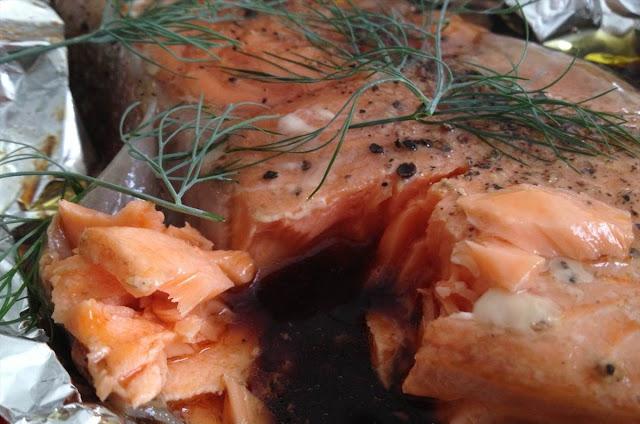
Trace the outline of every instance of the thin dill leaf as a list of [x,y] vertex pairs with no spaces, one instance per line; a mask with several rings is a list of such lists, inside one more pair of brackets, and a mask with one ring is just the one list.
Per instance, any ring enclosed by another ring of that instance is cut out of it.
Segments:
[[[155,44],[170,52],[169,46],[181,45],[194,47],[205,54],[206,60],[215,60],[212,50],[223,46],[237,45],[237,41],[211,29],[207,24],[225,19],[218,16],[218,9],[224,6],[229,7],[229,2],[219,1],[203,3],[197,0],[181,0],[168,4],[156,2],[138,15],[134,15],[122,12],[122,2],[114,0],[110,8],[115,14],[106,18],[98,28],[91,32],[50,44],[21,48],[0,56],[0,64],[40,54],[63,47],[68,47],[81,44],[101,44],[119,42],[123,47],[144,60],[160,65],[148,56],[140,52],[135,44]],[[188,60],[174,54],[177,60]]]
[[37,267],[37,263],[43,245],[43,241],[50,218],[42,218],[38,219],[28,218],[20,219],[14,216],[3,215],[0,219],[0,225],[9,236],[10,228],[15,228],[20,225],[35,225],[32,229],[24,235],[15,239],[3,241],[3,246],[0,250],[0,260],[4,263],[9,260],[14,264],[0,276],[0,290],[2,301],[0,305],[0,326],[14,324],[21,324],[24,332],[31,328],[42,319],[48,319],[47,308],[38,309],[28,308],[25,314],[12,319],[8,314],[13,313],[16,303],[25,300],[29,293],[35,295],[40,291],[36,286],[40,283],[32,277],[37,273],[32,269]]
[[[179,104],[157,113],[153,116],[143,118],[141,124],[127,131],[126,123],[140,105],[138,101],[125,110],[120,122],[120,136],[132,157],[147,164],[165,187],[171,201],[157,204],[164,207],[166,203],[173,205],[169,209],[197,216],[203,212],[184,205],[182,199],[189,190],[200,183],[214,179],[225,180],[235,171],[224,168],[204,173],[203,168],[208,160],[208,155],[217,150],[222,154],[229,136],[244,131],[266,132],[256,125],[261,122],[278,118],[273,115],[261,115],[245,118],[235,116],[238,110],[247,106],[265,108],[262,104],[247,102],[228,105],[222,112],[218,113],[208,109],[202,96],[196,104]],[[136,145],[145,139],[156,140],[157,152],[152,155],[145,153]]]

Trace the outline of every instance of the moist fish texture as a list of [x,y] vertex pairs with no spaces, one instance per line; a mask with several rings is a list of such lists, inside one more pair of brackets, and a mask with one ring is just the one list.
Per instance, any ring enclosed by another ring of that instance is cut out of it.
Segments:
[[[521,145],[529,153],[547,158],[524,165],[501,154],[472,134],[443,125],[397,122],[349,131],[327,179],[317,193],[310,198],[333,154],[331,146],[307,154],[281,155],[241,171],[236,183],[210,182],[193,187],[186,200],[191,205],[226,216],[225,223],[195,221],[191,223],[218,248],[249,252],[263,276],[336,241],[376,244],[378,250],[371,265],[368,287],[386,286],[414,310],[405,315],[421,315],[419,324],[374,310],[368,316],[373,363],[386,387],[399,380],[406,395],[430,397],[442,400],[442,420],[456,422],[639,422],[640,363],[635,353],[640,347],[638,244],[640,199],[635,180],[640,163],[636,157],[622,152],[592,157],[566,153],[566,162],[533,145]],[[203,97],[210,107],[221,109],[231,102],[250,101],[264,106],[243,109],[245,117],[264,112],[280,116],[264,124],[267,128],[292,137],[327,125],[363,81],[364,75],[312,84],[275,84],[228,76],[215,64],[176,61],[167,53],[151,47],[147,52],[174,73],[155,68],[141,84],[153,86],[160,104],[168,105]],[[549,86],[572,62],[566,55],[499,35],[454,17],[443,34],[443,55],[465,72],[465,62],[478,63],[506,73],[517,63],[523,86],[532,89],[544,87],[548,98],[578,102],[615,87],[613,92],[585,103],[596,110],[623,114],[632,130],[637,130],[640,96],[633,88],[598,67],[577,60],[563,78]],[[258,15],[236,24],[222,24],[216,28],[246,44],[253,52],[268,50],[322,60],[324,54],[275,18]],[[400,85],[386,84],[365,93],[358,102],[354,122],[411,113],[418,105],[416,98]],[[227,48],[219,50],[222,65],[271,71],[269,66]],[[433,67],[413,63],[406,72],[428,92],[436,82]],[[273,142],[273,135],[254,133],[234,137],[228,142],[238,148]],[[396,360],[405,350],[416,350],[413,365],[407,375],[396,368]],[[267,154],[244,150],[233,157],[248,162],[261,161]],[[196,59],[202,54],[194,49],[176,47],[175,53]],[[223,159],[213,154],[208,165],[210,171]],[[510,129],[494,121],[491,127],[508,133]],[[319,147],[326,139],[321,136],[307,147]],[[329,128],[340,126],[340,117]]]
[[[188,195],[188,202],[192,205],[223,214],[227,219],[225,223],[200,222],[195,225],[219,246],[250,251],[264,274],[276,269],[315,249],[318,245],[338,239],[359,242],[373,242],[405,211],[410,200],[425,198],[429,186],[442,178],[473,172],[489,175],[508,158],[492,159],[494,151],[472,135],[442,126],[427,126],[412,121],[350,130],[327,179],[320,190],[312,198],[308,198],[320,181],[333,152],[332,146],[309,154],[284,155],[243,170],[237,178],[238,184],[213,183],[197,185]],[[195,98],[201,93],[215,106],[229,103],[225,89],[234,91],[234,101],[266,102],[269,111],[282,117],[266,125],[290,137],[316,129],[327,123],[362,84],[361,77],[315,84],[275,84],[232,78],[204,65],[181,63],[173,65],[182,74],[194,77],[191,83],[174,74],[160,72],[155,76],[163,90],[181,98]],[[610,75],[591,65],[580,62],[571,69],[566,77],[546,90],[548,97],[579,102],[618,83],[619,91],[588,103],[598,110],[618,113],[628,111],[628,118],[634,123],[639,98],[633,89],[623,82],[612,82]],[[445,55],[476,63],[491,63],[497,70],[506,72],[511,62],[518,60],[524,46],[523,42],[489,33],[478,27],[454,19],[446,32]],[[364,94],[356,107],[355,123],[380,117],[390,117],[410,113],[418,107],[416,99],[403,86],[388,84]],[[231,34],[253,46],[280,46],[290,52],[307,55],[310,47],[285,28],[263,35],[259,28],[277,26],[270,17],[258,17],[239,28],[231,28]],[[566,56],[531,45],[519,70],[519,76],[531,79],[523,84],[529,88],[539,88],[557,78],[571,62]],[[559,180],[574,171],[562,163],[540,164],[529,172],[554,173]],[[419,65],[407,72],[428,91],[433,85],[433,72]],[[269,135],[252,135],[232,141],[235,146],[259,145],[274,140]],[[231,54],[220,53],[225,66],[252,67],[245,57],[238,58]],[[247,162],[258,161],[267,157],[263,152],[245,152],[233,157]],[[401,177],[398,170],[402,164],[414,164],[416,171],[409,179]],[[614,162],[629,170],[636,163],[633,159],[622,157]],[[310,143],[309,148],[319,145],[328,138],[328,134]],[[382,148],[382,153],[372,153],[370,147],[373,142]],[[265,179],[266,172],[278,177]],[[596,165],[605,159],[595,159]],[[481,169],[489,164],[493,169]]]
[[[250,283],[256,275],[252,260],[246,252],[212,250],[213,244],[191,227],[165,227],[163,214],[148,202],[133,201],[115,215],[108,215],[61,200],[58,214],[50,229],[48,245],[41,261],[42,277],[51,287],[51,298],[54,306],[53,319],[70,333],[76,346],[74,356],[80,366],[88,375],[100,399],[136,407],[152,401],[163,403],[179,414],[193,406],[196,411],[201,407],[213,411],[212,416],[220,415],[224,423],[248,422],[271,423],[270,411],[246,387],[252,365],[258,354],[257,333],[238,324],[231,309],[221,299],[221,294],[236,286]],[[185,419],[189,422],[194,412],[188,412]]]

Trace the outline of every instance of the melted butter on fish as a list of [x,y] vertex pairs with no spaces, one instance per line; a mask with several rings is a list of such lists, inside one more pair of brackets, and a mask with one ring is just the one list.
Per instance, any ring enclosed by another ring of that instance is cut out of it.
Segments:
[[565,258],[554,258],[549,263],[549,269],[556,280],[571,284],[590,283],[594,281],[594,277],[580,262]]
[[557,306],[548,299],[526,293],[510,293],[497,289],[488,289],[476,302],[473,307],[473,318],[480,322],[499,327],[522,331],[531,330],[534,326],[549,325],[559,317],[560,312]]

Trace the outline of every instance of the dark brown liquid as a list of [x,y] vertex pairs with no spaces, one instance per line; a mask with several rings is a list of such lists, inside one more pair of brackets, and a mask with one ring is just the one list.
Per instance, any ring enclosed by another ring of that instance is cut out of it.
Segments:
[[427,401],[410,400],[396,389],[388,391],[382,386],[371,366],[368,337],[364,316],[369,302],[361,289],[363,269],[369,261],[369,256],[361,249],[342,247],[328,250],[305,261],[272,275],[257,285],[255,293],[264,315],[265,332],[261,339],[262,353],[257,364],[257,370],[250,384],[252,392],[264,399],[279,423],[433,423],[433,405]]

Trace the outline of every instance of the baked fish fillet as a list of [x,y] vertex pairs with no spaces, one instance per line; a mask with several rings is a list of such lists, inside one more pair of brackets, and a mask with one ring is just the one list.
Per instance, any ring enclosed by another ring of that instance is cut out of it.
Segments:
[[[638,422],[640,415],[640,361],[635,353],[640,349],[638,250],[640,199],[636,181],[640,160],[624,151],[594,157],[564,152],[564,160],[535,144],[519,144],[524,153],[547,159],[522,165],[474,135],[445,124],[427,125],[413,121],[393,122],[349,130],[325,182],[311,198],[334,154],[331,146],[305,153],[285,154],[263,161],[270,154],[246,148],[267,144],[276,138],[271,132],[233,135],[228,144],[236,148],[233,158],[256,165],[242,170],[234,182],[206,182],[188,192],[187,204],[226,216],[225,223],[192,222],[218,248],[248,251],[262,276],[338,241],[378,246],[368,285],[390,287],[423,317],[420,324],[379,325],[385,317],[369,318],[370,327],[380,375],[390,380],[398,350],[417,349],[414,363],[402,386],[404,393],[446,400],[446,419],[467,422]],[[228,47],[219,50],[220,62],[179,61],[162,49],[147,47],[145,51],[166,68],[150,67],[123,55],[111,56],[123,66],[114,79],[135,81],[117,94],[121,103],[143,93],[165,106],[201,98],[216,111],[231,103],[250,102],[264,106],[247,106],[244,117],[266,112],[279,116],[264,123],[265,128],[292,137],[326,126],[335,131],[343,118],[333,119],[351,95],[361,87],[366,75],[302,84],[264,82],[228,74],[221,66],[270,72],[278,68]],[[499,35],[454,17],[442,34],[443,59],[456,62],[456,73],[477,72],[478,64],[504,74],[519,62],[518,74],[525,89],[543,88],[547,98],[579,103],[611,88],[611,93],[585,102],[592,109],[624,115],[631,130],[637,130],[640,96],[631,86],[595,66],[578,60],[558,82],[572,60],[565,55]],[[251,14],[240,21],[217,24],[216,29],[243,43],[251,54],[269,51],[286,58],[301,57],[320,62],[328,57],[276,17]],[[391,83],[366,91],[357,102],[353,123],[410,114],[420,103],[404,86]],[[435,86],[435,67],[416,63],[407,66],[407,75],[427,92]],[[172,52],[185,58],[202,59],[201,50],[176,46]],[[513,128],[496,118],[485,127],[512,135]],[[205,172],[215,169],[224,158],[212,156]],[[308,148],[320,147],[327,139],[327,133],[310,142]],[[398,4],[399,11],[411,16],[410,6]],[[301,75],[312,71],[300,66]]]

